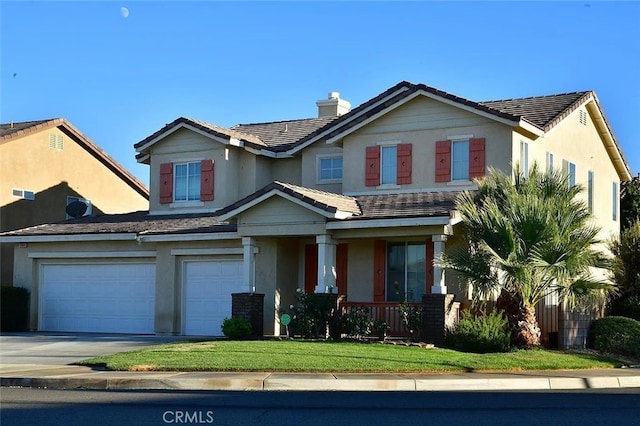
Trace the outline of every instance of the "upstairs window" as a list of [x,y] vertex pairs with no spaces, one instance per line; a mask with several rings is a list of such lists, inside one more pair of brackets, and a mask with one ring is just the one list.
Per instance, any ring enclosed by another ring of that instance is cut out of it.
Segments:
[[394,146],[381,146],[381,185],[389,184],[394,185],[396,184],[397,166],[397,148],[394,144]]
[[436,161],[435,168],[435,182],[441,182],[459,181],[463,182],[484,176],[485,172],[485,138],[473,138],[469,135],[469,139],[456,139],[437,141],[435,146],[436,150],[435,157]]
[[192,201],[212,201],[214,198],[214,164],[213,160],[203,160],[198,162],[170,163],[160,164],[159,200],[161,204],[178,203],[184,203]]
[[552,172],[554,168],[554,154],[551,152],[547,152],[546,155],[546,168],[548,172]]
[[12,189],[12,194],[13,196],[21,199],[30,200],[30,201],[35,200],[35,192],[27,190],[17,189]]
[[318,183],[329,183],[340,182],[342,181],[343,167],[343,161],[342,156],[339,155],[335,156],[324,156],[318,157]]
[[465,141],[452,141],[452,158],[451,162],[452,178],[453,181],[460,180],[469,180],[469,140]]
[[592,171],[588,171],[587,193],[588,203],[588,208],[590,213],[593,213],[594,199],[594,172]]
[[613,182],[612,187],[612,217],[613,221],[617,221],[618,213],[618,201],[620,196],[617,182]]
[[365,186],[398,185],[411,184],[412,180],[412,144],[394,143],[387,142],[372,146],[366,147],[365,176]]
[[523,176],[527,177],[529,173],[529,162],[528,143],[524,141],[520,141],[520,172]]
[[176,201],[195,201],[200,200],[200,186],[201,166],[200,162],[189,162],[191,163],[175,164],[174,199]]
[[576,165],[573,163],[567,160],[563,160],[563,172],[567,175],[568,179],[568,185],[571,186],[575,186],[576,184]]

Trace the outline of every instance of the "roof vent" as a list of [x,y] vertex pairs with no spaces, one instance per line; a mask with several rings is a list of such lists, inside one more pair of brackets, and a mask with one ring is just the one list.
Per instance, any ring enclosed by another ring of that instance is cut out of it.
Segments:
[[318,109],[318,117],[331,117],[340,116],[345,114],[349,112],[351,106],[350,102],[340,98],[340,93],[333,91],[328,93],[328,100],[320,100],[316,102]]

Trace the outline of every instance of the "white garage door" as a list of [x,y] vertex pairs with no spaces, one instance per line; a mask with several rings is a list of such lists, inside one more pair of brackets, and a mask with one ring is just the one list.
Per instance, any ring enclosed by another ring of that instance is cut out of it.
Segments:
[[231,316],[231,294],[244,291],[242,285],[242,261],[195,261],[185,262],[184,315],[184,334],[189,335],[222,336],[221,326],[224,318]]
[[154,334],[155,302],[155,264],[119,263],[117,264],[77,264],[43,265],[42,284],[40,290],[40,330],[50,331],[97,332]]

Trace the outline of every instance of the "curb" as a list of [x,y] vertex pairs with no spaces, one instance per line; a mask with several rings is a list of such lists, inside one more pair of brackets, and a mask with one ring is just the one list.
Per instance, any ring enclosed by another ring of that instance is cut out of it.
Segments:
[[494,391],[565,390],[626,388],[640,388],[640,375],[626,376],[573,377],[544,377],[440,378],[436,375],[426,376],[422,378],[379,374],[339,374],[250,373],[246,374],[224,373],[161,373],[137,376],[142,373],[111,374],[111,373],[94,372],[78,377],[74,375],[68,375],[45,377],[0,377],[0,386],[58,389],[109,390],[191,390],[258,391],[436,391]]

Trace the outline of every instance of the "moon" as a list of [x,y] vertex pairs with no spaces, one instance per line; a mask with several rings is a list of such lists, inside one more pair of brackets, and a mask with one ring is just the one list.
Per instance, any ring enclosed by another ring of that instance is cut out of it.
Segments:
[[127,18],[129,16],[129,12],[128,8],[124,7],[121,7],[120,10],[123,17],[123,18]]

